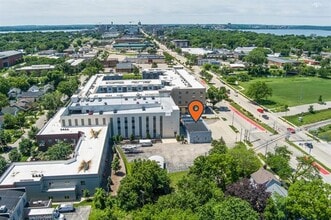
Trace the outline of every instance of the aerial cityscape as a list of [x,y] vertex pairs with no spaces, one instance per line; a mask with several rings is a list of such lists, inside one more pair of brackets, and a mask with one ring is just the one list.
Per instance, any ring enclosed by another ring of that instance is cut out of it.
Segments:
[[325,0],[313,1],[270,1],[266,3],[259,1],[206,2],[194,1],[131,1],[66,1],[15,0],[1,3],[0,16],[0,219],[20,220],[128,219],[280,219],[306,219],[331,220],[331,29],[330,3]]

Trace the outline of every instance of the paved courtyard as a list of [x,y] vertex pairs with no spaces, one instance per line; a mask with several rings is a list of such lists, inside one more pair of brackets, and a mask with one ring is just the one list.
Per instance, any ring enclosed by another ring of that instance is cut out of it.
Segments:
[[167,169],[170,172],[175,172],[179,171],[186,170],[192,165],[195,158],[201,155],[205,155],[209,151],[211,147],[209,143],[207,144],[183,144],[180,142],[178,142],[174,139],[164,139],[162,143],[157,143],[150,147],[143,147],[137,148],[134,153],[125,153],[129,161],[140,158],[144,159],[148,159],[150,156],[157,155],[164,157]]

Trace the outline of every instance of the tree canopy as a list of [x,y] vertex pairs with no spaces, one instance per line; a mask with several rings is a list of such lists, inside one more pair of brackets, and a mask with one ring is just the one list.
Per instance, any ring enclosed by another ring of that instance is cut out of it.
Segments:
[[266,83],[261,81],[257,81],[257,82],[250,84],[250,85],[247,91],[247,95],[251,97],[252,98],[257,101],[262,101],[260,100],[265,99],[272,95],[272,89],[269,87],[268,87]]
[[292,219],[301,219],[324,220],[329,220],[331,215],[331,202],[330,198],[331,192],[331,186],[319,179],[310,181],[300,180],[291,185],[288,192],[288,196],[286,200],[286,208],[289,216],[288,217]]
[[67,159],[69,155],[72,151],[72,148],[70,144],[62,142],[59,142],[59,143],[52,145],[54,146],[49,147],[47,151],[46,152],[46,158],[49,160],[63,160]]
[[146,160],[135,160],[132,165],[132,173],[128,175],[121,181],[121,185],[118,192],[118,198],[119,206],[125,210],[130,210],[138,208],[143,206],[144,204],[153,203],[160,197],[158,196],[169,194],[171,191],[170,184],[170,180],[165,170],[160,168],[158,164],[154,161]]

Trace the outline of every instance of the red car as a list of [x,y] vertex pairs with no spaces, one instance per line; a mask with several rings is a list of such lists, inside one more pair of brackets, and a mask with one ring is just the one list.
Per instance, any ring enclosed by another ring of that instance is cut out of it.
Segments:
[[262,108],[258,108],[257,111],[261,113],[264,113],[264,110]]
[[288,130],[287,131],[293,134],[295,133],[295,129],[290,127],[286,129]]

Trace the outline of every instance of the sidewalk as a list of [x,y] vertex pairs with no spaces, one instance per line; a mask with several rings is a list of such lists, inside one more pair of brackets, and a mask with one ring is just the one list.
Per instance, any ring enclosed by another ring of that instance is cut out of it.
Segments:
[[312,105],[315,111],[327,109],[331,108],[331,101],[327,101],[329,102],[325,102],[325,104],[314,103],[310,104],[301,105],[297,106],[289,107],[289,111],[285,112],[283,112],[273,113],[279,117],[281,117],[295,115],[299,114],[303,112],[308,112],[308,107]]

